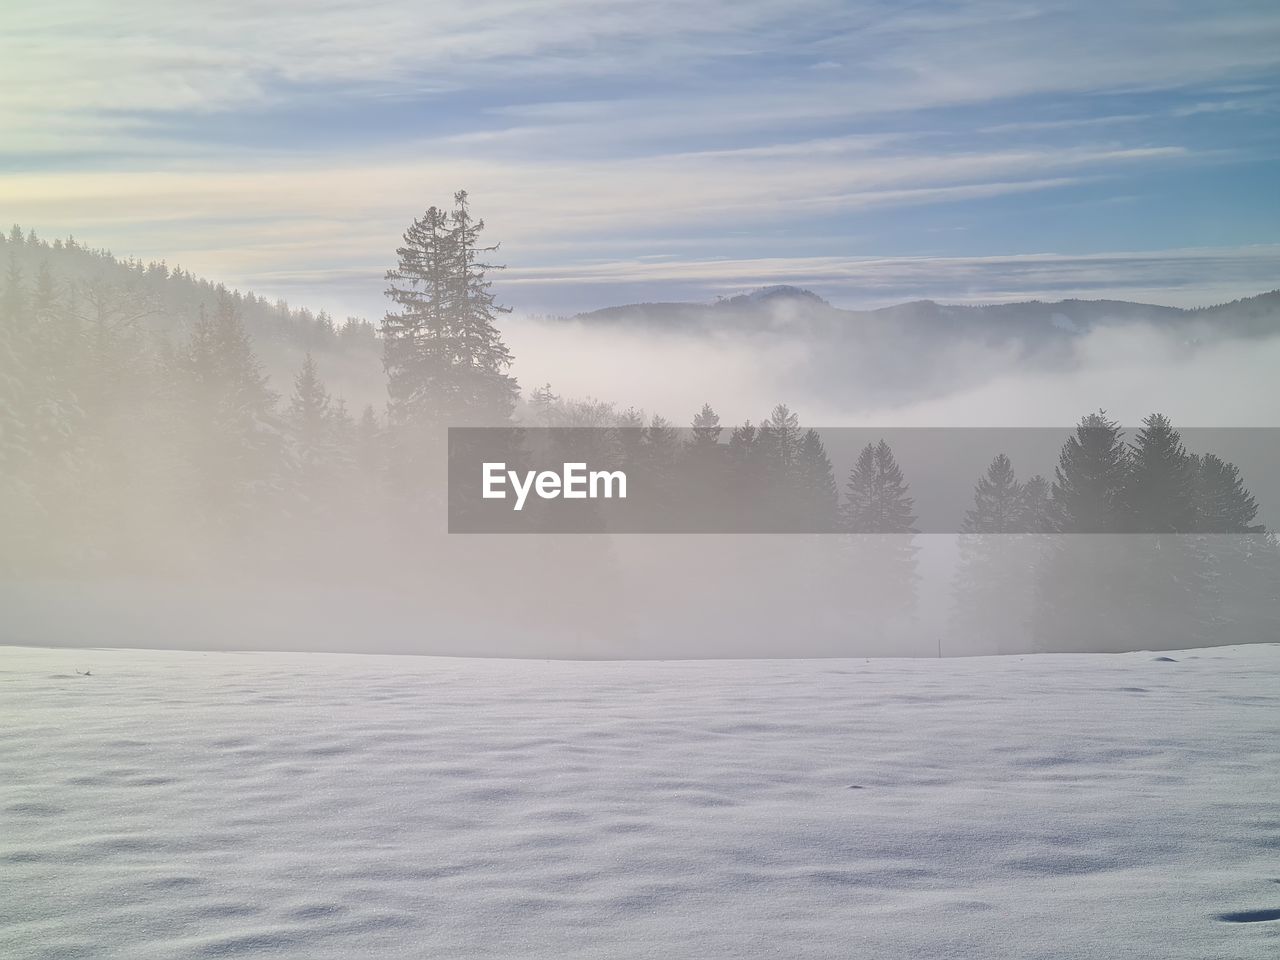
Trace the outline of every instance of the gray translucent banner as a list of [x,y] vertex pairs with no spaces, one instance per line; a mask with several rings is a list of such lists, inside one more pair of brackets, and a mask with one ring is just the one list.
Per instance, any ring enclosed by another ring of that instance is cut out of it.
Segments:
[[[1177,437],[1188,458],[1181,474],[1174,459],[1151,457],[1118,479],[1093,478],[1095,442],[1107,439],[1081,428],[827,428],[791,433],[757,429],[751,436],[726,428],[717,436],[688,429],[611,428],[450,428],[448,443],[448,512],[450,533],[926,533],[1242,533],[1280,526],[1280,430],[1273,428],[1185,428]],[[1246,523],[1222,507],[1223,489],[1234,476],[1254,499],[1257,513]],[[1078,463],[1073,479],[1077,506],[1075,518],[1062,516],[1064,477],[1057,472],[1066,445],[1075,443]],[[983,508],[975,489],[1001,453],[1008,458],[1012,476],[999,474]],[[1128,427],[1118,439],[1131,452],[1141,428]],[[1118,500],[1095,515],[1087,509],[1089,498]],[[1179,507],[1189,496],[1197,506],[1191,513]],[[1018,499],[1025,495],[1029,505],[1020,515]]]

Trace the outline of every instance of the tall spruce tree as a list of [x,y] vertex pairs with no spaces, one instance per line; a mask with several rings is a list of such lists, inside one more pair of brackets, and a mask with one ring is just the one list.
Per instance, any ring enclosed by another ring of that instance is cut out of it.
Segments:
[[725,494],[721,500],[720,510],[726,524],[740,523],[742,518],[754,515],[762,498],[760,494],[762,485],[757,462],[757,448],[758,430],[749,420],[731,429],[725,453],[726,471]]
[[683,498],[685,514],[683,525],[688,529],[708,532],[727,529],[731,519],[727,500],[729,495],[728,447],[718,441],[723,431],[719,416],[709,404],[705,402],[699,412],[693,417],[683,445],[678,473],[686,493]]
[[1128,529],[1126,482],[1129,474],[1129,455],[1120,426],[1101,412],[1085,416],[1061,449],[1050,497],[1057,530],[1065,534],[1114,534],[1110,536],[1068,536],[1055,538],[1046,552],[1037,577],[1034,624],[1036,640],[1042,648],[1055,651],[1118,650],[1133,642],[1127,613],[1131,595],[1133,565],[1130,544],[1120,534]]
[[[442,507],[447,456],[446,435],[447,427],[508,426],[520,391],[508,371],[513,360],[497,329],[495,317],[506,309],[497,306],[486,272],[500,268],[485,261],[497,247],[480,244],[484,221],[472,219],[465,191],[455,194],[453,211],[432,207],[406,229],[396,268],[387,273],[387,295],[397,307],[383,317],[384,365],[388,379],[388,452],[390,484],[404,505],[404,516],[431,517]],[[508,449],[507,461],[516,459],[517,437],[508,434],[483,441],[490,452],[496,443]],[[411,524],[401,527],[408,536],[413,528]]]
[[635,467],[643,462],[643,448],[645,441],[645,417],[644,412],[634,407],[629,407],[617,415],[616,426],[614,432],[621,462],[626,467]]
[[1252,642],[1264,637],[1275,636],[1280,629],[1280,550],[1275,537],[1256,521],[1259,505],[1247,488],[1236,465],[1211,453],[1192,458],[1195,480],[1196,524],[1211,561],[1220,602],[1217,619],[1213,625],[1217,642]]
[[785,404],[778,404],[773,409],[769,417],[761,423],[760,441],[765,447],[762,451],[780,476],[787,477],[792,476],[798,459],[803,434],[800,427],[798,415]]
[[401,428],[448,416],[451,393],[447,377],[451,356],[447,340],[450,322],[447,284],[451,253],[446,213],[433,206],[411,223],[403,236],[404,245],[397,250],[399,265],[385,275],[390,285],[385,293],[401,308],[397,311],[388,311],[383,320],[384,364],[388,379],[388,416],[393,427]]
[[1193,533],[1197,525],[1195,464],[1185,450],[1179,434],[1165,416],[1155,413],[1145,419],[1132,444],[1125,492],[1128,520],[1137,535],[1129,539],[1131,566],[1125,581],[1130,587],[1130,598],[1125,613],[1135,637],[1159,638],[1158,642],[1191,645],[1208,641],[1217,613],[1216,577],[1205,539]]
[[797,530],[801,532],[824,533],[835,531],[838,522],[839,498],[833,465],[821,437],[816,430],[810,428],[801,435],[797,460],[797,481],[798,503]]
[[1265,528],[1255,523],[1258,510],[1257,501],[1245,487],[1238,466],[1211,453],[1203,456],[1192,456],[1191,463],[1194,508],[1197,532],[1209,534],[1228,534],[1261,533]]
[[845,584],[864,618],[864,626],[887,634],[915,617],[917,568],[913,503],[906,480],[887,442],[882,439],[876,444],[868,444],[860,453],[846,484],[846,501],[841,512],[842,528],[853,535],[845,543]]
[[487,272],[504,268],[487,261],[489,254],[498,252],[499,244],[485,245],[480,240],[485,224],[471,215],[467,191],[455,192],[453,209],[450,214],[450,242],[452,266],[448,288],[453,326],[454,365],[465,407],[460,413],[463,423],[493,426],[509,423],[519,396],[518,383],[508,374],[513,358],[496,327],[497,316],[511,310],[497,304]]
[[238,311],[230,297],[222,295],[212,317],[202,311],[189,342],[173,359],[176,399],[183,426],[187,463],[207,520],[220,527],[240,527],[275,502],[280,486],[280,426],[273,412],[277,398],[262,371]]
[[660,458],[664,465],[668,465],[674,460],[678,447],[679,435],[674,426],[664,417],[655,413],[651,418],[645,434],[645,441],[656,457]]
[[757,432],[756,428],[749,420],[732,429],[728,445],[732,458],[736,463],[743,464],[750,458],[755,442]]
[[719,417],[709,403],[705,403],[692,420],[690,440],[691,445],[704,449],[719,443],[719,438],[723,430]]
[[328,510],[353,487],[358,467],[358,429],[341,399],[332,399],[320,378],[312,355],[308,353],[295,380],[287,417],[292,441],[295,493],[311,510],[304,513]]
[[507,309],[497,306],[486,272],[501,267],[485,262],[484,257],[498,248],[479,244],[484,222],[471,217],[466,192],[461,190],[450,213],[433,206],[411,223],[397,252],[398,266],[387,273],[387,295],[398,308],[387,313],[383,321],[384,363],[388,376],[389,414],[393,426],[412,424],[433,427],[506,424],[510,419],[518,393],[516,381],[507,374],[512,358],[495,325],[496,317]]
[[953,584],[952,626],[971,649],[1000,653],[1010,653],[1026,650],[1035,584],[1034,573],[1041,545],[1023,534],[1036,531],[1034,515],[1043,508],[1036,502],[1047,499],[1047,486],[1041,477],[1037,485],[1018,483],[1012,463],[1005,454],[996,456],[975,486],[973,507],[966,513],[958,543],[959,559]]
[[[680,453],[679,434],[669,421],[660,415],[654,414],[644,431],[640,460],[640,475],[646,489],[651,492],[650,508],[663,512],[678,500],[676,487],[677,481],[677,464]],[[661,520],[661,512],[657,518]]]
[[1018,482],[1011,462],[1007,455],[1002,453],[995,457],[975,487],[974,506],[967,512],[961,528],[964,534],[1003,534],[1023,532],[1026,508],[1023,485]]
[[844,529],[852,533],[875,534],[911,534],[917,532],[914,527],[913,500],[908,493],[908,485],[889,445],[882,439],[876,444],[867,444],[861,452],[851,472],[846,485],[846,501],[843,511]]
[[329,440],[332,410],[332,401],[318,373],[312,354],[308,352],[305,356],[303,366],[294,381],[294,391],[290,401],[290,422],[295,434],[300,458],[305,462],[323,459]]
[[753,447],[751,469],[754,473],[756,500],[753,510],[753,521],[757,528],[773,532],[793,531],[801,508],[797,469],[801,437],[798,415],[785,404],[778,404],[760,424]]
[[1191,533],[1196,527],[1196,484],[1195,465],[1185,450],[1179,434],[1165,415],[1153,414],[1145,419],[1130,448],[1129,465],[1124,487],[1124,497],[1127,520],[1133,530],[1140,533]]
[[1127,523],[1125,489],[1129,468],[1129,457],[1119,425],[1106,417],[1105,411],[1085,416],[1061,450],[1051,494],[1061,533],[1123,532]]

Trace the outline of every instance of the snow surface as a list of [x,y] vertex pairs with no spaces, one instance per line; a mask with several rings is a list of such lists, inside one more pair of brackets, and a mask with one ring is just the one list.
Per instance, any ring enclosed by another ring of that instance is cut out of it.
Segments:
[[507,958],[1272,958],[1280,947],[1280,645],[1175,652],[904,661],[554,662],[338,655],[0,648],[0,958],[82,957]]

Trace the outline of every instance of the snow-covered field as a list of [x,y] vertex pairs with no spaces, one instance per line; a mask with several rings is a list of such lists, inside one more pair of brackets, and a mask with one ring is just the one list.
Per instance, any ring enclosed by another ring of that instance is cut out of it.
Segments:
[[1280,952],[1280,645],[1175,652],[906,661],[541,662],[332,655],[0,648],[0,958],[44,957],[583,958],[1271,958]]

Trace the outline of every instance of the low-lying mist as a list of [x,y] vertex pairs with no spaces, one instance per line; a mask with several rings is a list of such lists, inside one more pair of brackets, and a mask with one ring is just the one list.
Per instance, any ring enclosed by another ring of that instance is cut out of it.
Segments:
[[[975,544],[931,525],[944,479],[953,507],[967,500],[997,448],[931,458],[905,444],[899,450],[910,514],[926,522],[873,536],[783,534],[448,534],[444,433],[392,429],[380,340],[367,323],[343,327],[160,269],[124,266],[124,280],[82,279],[109,260],[65,247],[86,265],[73,286],[17,279],[0,299],[0,427],[0,643],[380,651],[516,656],[633,657],[911,655],[1160,647],[1268,638],[1277,602],[1268,588],[1226,589],[1274,553],[1274,542],[1257,531],[1215,547],[1201,539],[1156,541],[1022,534],[985,544],[981,571],[960,577]],[[655,414],[683,428],[709,403],[720,419],[719,449],[746,420],[758,428],[783,403],[799,418],[795,429],[1032,426],[1059,429],[1062,437],[1034,457],[1014,458],[1018,489],[1036,473],[1052,478],[1054,452],[1082,416],[1098,410],[1129,426],[1158,411],[1182,427],[1280,426],[1280,394],[1271,386],[1280,352],[1270,301],[1200,313],[1129,304],[1065,303],[966,308],[920,303],[862,313],[839,310],[806,293],[784,290],[707,305],[648,305],[560,320],[509,315],[500,323],[522,390],[514,421],[541,427],[548,402],[591,411],[594,426],[632,425],[653,445],[665,433]],[[1070,586],[1049,634],[1032,628],[1033,611],[1043,608],[1046,570]],[[1189,453],[1235,455],[1268,523],[1280,503],[1238,453],[1196,448]],[[1004,595],[993,619],[957,618],[957,595]],[[841,498],[859,449],[831,450],[831,496]],[[1162,582],[1186,582],[1187,569],[1206,582],[1189,615],[1182,596],[1162,596]],[[22,249],[42,255],[54,249],[27,240]],[[1106,570],[1105,598],[1089,578]]]
[[1162,327],[1152,323],[1102,324],[1038,351],[1015,342],[985,343],[960,331],[940,342],[867,343],[853,338],[802,339],[786,328],[769,330],[634,328],[573,320],[514,317],[504,323],[504,335],[517,357],[514,371],[527,390],[545,384],[564,397],[605,399],[622,408],[633,406],[683,425],[707,402],[730,424],[761,420],[777,402],[785,402],[808,423],[824,426],[1063,426],[1100,407],[1123,423],[1136,423],[1152,411],[1163,411],[1181,426],[1280,426],[1280,392],[1274,389],[1274,371],[1280,367],[1280,335],[1239,339],[1208,328]]

